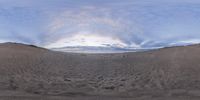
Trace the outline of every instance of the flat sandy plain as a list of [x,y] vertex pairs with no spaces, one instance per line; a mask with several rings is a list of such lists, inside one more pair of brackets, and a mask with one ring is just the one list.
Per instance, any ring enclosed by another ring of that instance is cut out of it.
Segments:
[[104,54],[85,54],[56,52],[31,45],[18,44],[14,43],[5,43],[0,45],[0,100],[200,100],[200,45],[196,45],[177,47],[166,48],[142,52],[128,53]]

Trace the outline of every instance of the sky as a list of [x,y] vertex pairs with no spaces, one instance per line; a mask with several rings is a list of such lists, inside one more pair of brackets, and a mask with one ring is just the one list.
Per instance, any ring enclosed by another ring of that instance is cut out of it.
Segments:
[[31,44],[47,48],[58,48],[78,46],[112,47],[136,49],[149,48],[156,48],[180,45],[184,45],[200,43],[200,0],[0,0],[0,42],[15,42]]

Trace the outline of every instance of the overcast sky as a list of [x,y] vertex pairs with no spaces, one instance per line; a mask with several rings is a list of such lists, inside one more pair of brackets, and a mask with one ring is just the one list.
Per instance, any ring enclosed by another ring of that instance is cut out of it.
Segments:
[[57,48],[71,46],[115,46],[125,48],[147,48],[162,47],[176,45],[183,45],[187,44],[200,43],[200,0],[0,0],[0,42],[16,42],[32,44],[49,48]]

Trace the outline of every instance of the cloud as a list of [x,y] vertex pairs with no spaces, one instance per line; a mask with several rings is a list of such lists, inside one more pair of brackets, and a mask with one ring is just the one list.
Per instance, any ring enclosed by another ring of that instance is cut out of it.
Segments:
[[[95,38],[99,41],[95,36],[104,37],[100,39],[106,41],[110,39],[109,43],[113,44],[113,45],[122,43],[125,44],[126,48],[145,48],[162,47],[169,46],[172,44],[178,44],[197,43],[200,41],[196,41],[200,38],[199,30],[200,22],[200,6],[200,1],[198,0],[139,0],[141,1],[135,0],[83,0],[85,1],[79,0],[0,0],[0,40],[19,41],[25,43],[29,43],[45,47],[49,45],[53,45],[54,47],[69,46],[69,41],[67,40],[73,39],[73,43],[75,46],[79,43],[80,46],[80,39],[74,39],[77,35],[82,36],[85,34],[89,34],[88,38],[84,37],[86,43],[90,41],[96,43],[94,44],[103,45],[103,43],[94,41],[89,37]],[[196,40],[194,42],[189,40]],[[186,42],[180,42],[181,41],[188,41]]]
[[113,12],[112,9],[106,8],[100,8],[91,6],[87,6],[77,10],[65,10],[56,15],[58,16],[53,17],[53,21],[48,25],[47,29],[48,31],[51,35],[50,37],[47,37],[47,43],[45,44],[49,45],[48,42],[50,43],[54,43],[51,41],[58,41],[64,39],[68,39],[68,37],[72,37],[78,34],[84,33],[87,32],[87,34],[94,35],[100,35],[112,38],[116,38],[121,40],[123,42],[127,42],[127,39],[131,36],[132,36],[137,33],[137,34],[140,33],[140,29],[136,26],[135,26],[133,20],[130,24],[130,20],[119,17],[113,16]]
[[75,34],[74,36],[66,38],[60,39],[58,40],[60,41],[57,41],[46,46],[48,48],[60,48],[65,47],[82,46],[88,46],[101,47],[114,46],[120,48],[124,48],[128,46],[120,40],[115,38],[105,36],[96,34],[90,34],[87,32],[83,32],[81,33]]
[[[51,22],[49,27],[50,31],[47,31],[48,35],[51,34],[51,36],[47,36],[47,40],[50,43],[71,37],[79,33],[83,32],[87,32],[90,34],[96,34],[119,39],[119,40],[128,45],[128,47],[135,47],[138,45],[144,48],[157,47],[161,47],[168,46],[175,41],[179,41],[192,39],[198,37],[199,39],[199,27],[198,29],[200,18],[199,20],[200,9],[199,11],[198,1],[172,1],[173,0],[167,1],[159,1],[155,0],[149,1],[139,1],[135,2],[131,1],[120,1],[104,3],[99,6],[93,6],[94,2],[87,1],[93,5],[87,6],[83,5],[77,9],[72,9],[66,8],[57,13],[55,17],[53,17],[53,22]],[[97,2],[102,2],[101,0]]]

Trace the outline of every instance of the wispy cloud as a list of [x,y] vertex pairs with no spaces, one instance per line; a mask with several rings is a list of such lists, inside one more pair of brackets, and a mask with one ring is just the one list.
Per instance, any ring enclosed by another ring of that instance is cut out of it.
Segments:
[[[131,24],[129,19],[124,19],[119,17],[113,16],[113,12],[112,9],[108,8],[100,8],[91,6],[87,6],[77,10],[65,10],[61,12],[56,16],[54,17],[52,22],[47,26],[48,33],[51,33],[51,36],[46,38],[52,38],[50,40],[54,41],[67,38],[78,34],[88,32],[88,34],[95,35],[103,35],[109,37],[121,39],[121,41],[126,42],[126,39],[137,32],[138,32],[139,34],[140,30],[136,25],[135,27],[132,21]],[[134,32],[134,33],[131,32],[135,31]]]

